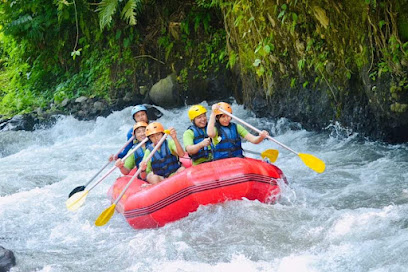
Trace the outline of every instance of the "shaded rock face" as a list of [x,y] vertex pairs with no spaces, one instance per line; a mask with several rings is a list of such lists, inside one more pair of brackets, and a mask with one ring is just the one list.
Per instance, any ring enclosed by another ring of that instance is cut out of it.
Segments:
[[189,79],[189,83],[188,90],[184,94],[184,98],[186,105],[191,105],[199,103],[203,101],[221,101],[226,100],[233,96],[240,102],[241,96],[241,88],[239,78],[227,70],[222,70],[217,74],[213,74],[205,78]]
[[4,248],[5,247],[0,246],[0,272],[5,272],[9,271],[12,267],[16,265],[16,260],[13,252],[9,250]]
[[349,128],[363,136],[375,140],[379,140],[391,143],[402,143],[408,141],[408,116],[404,117],[405,113],[399,114],[391,114],[389,110],[390,101],[384,101],[381,94],[389,91],[390,82],[383,78],[381,82],[375,86],[376,90],[376,99],[382,103],[373,104],[373,96],[368,93],[374,87],[363,83],[359,79],[350,81],[346,91],[339,92],[331,90],[325,86],[321,86],[317,89],[300,88],[300,89],[283,87],[290,85],[282,83],[268,100],[265,96],[265,91],[257,88],[257,83],[246,79],[246,82],[251,82],[250,85],[246,85],[246,94],[244,104],[254,111],[257,116],[277,118],[284,117],[301,124],[305,129],[312,130],[322,130],[337,120],[343,126]]

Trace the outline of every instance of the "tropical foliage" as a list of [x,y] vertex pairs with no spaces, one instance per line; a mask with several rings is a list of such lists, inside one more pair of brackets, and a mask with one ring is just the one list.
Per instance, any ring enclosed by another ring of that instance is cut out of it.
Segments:
[[[151,84],[160,79],[163,73],[176,72],[180,83],[188,90],[190,80],[198,77],[205,78],[208,73],[224,66],[232,69],[238,67],[242,78],[255,76],[266,97],[270,97],[282,82],[289,88],[314,88],[325,83],[334,105],[338,106],[350,80],[354,77],[369,78],[373,83],[389,73],[393,76],[390,92],[381,98],[391,101],[393,113],[407,111],[406,97],[408,92],[408,48],[407,1],[348,0],[343,2],[320,0],[271,1],[263,0],[192,0],[186,1],[168,0],[103,0],[99,1],[77,0],[3,0],[0,9],[0,114],[7,115],[32,111],[39,107],[48,107],[51,100],[55,106],[66,98],[73,98],[81,95],[100,96],[110,99],[121,95],[123,89],[137,90],[143,84]],[[248,100],[252,98],[251,87],[246,88],[244,79],[244,90]]]

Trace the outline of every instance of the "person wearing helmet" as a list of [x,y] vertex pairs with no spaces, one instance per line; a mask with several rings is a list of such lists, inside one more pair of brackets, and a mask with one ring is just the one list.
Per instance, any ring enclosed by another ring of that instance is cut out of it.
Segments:
[[147,148],[143,159],[140,165],[141,170],[142,168],[141,177],[146,179],[151,184],[155,184],[176,173],[183,171],[186,168],[181,165],[178,158],[184,156],[184,151],[180,143],[177,138],[176,130],[172,127],[169,128],[169,134],[172,139],[164,141],[157,151],[154,154],[150,161],[146,162],[146,159],[164,134],[164,127],[158,122],[153,122],[146,127],[146,136],[153,142]]
[[[132,118],[136,123],[138,122],[142,122],[149,123],[148,117],[147,114],[147,109],[145,106],[141,105],[137,105],[132,108],[131,113]],[[111,161],[116,160],[119,158],[123,158],[129,151],[133,146],[133,145],[138,143],[136,139],[131,143],[130,143],[116,156],[112,154],[109,159]],[[127,136],[127,140],[129,140],[133,135],[133,131],[134,131],[133,127],[128,131]]]
[[269,133],[265,130],[260,133],[259,136],[255,136],[250,133],[242,126],[231,122],[231,117],[225,114],[218,109],[222,109],[232,114],[232,108],[228,103],[220,102],[212,106],[212,110],[207,128],[207,135],[212,138],[214,146],[214,153],[213,151],[214,160],[233,157],[243,157],[241,142],[241,137],[252,143],[257,144],[261,142]]
[[[149,140],[148,142],[144,144],[134,152],[134,156],[130,156],[123,162],[120,158],[116,161],[115,165],[119,168],[122,174],[127,175],[131,170],[139,165],[143,158],[145,153],[146,147],[149,143]],[[133,134],[138,143],[142,142],[146,137],[145,130],[148,125],[146,122],[142,121],[141,122],[137,122],[133,127]],[[136,143],[133,147],[137,145]]]
[[207,124],[206,108],[201,105],[193,105],[188,111],[189,118],[192,123],[184,133],[183,136],[183,142],[186,150],[192,160],[192,164],[195,165],[212,160],[211,143],[211,138],[207,134],[206,130]]

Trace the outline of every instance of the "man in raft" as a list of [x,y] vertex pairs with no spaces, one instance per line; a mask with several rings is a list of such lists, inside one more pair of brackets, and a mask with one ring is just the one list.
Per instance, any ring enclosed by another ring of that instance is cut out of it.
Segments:
[[188,116],[192,124],[183,134],[183,141],[186,151],[192,159],[192,164],[197,165],[201,163],[211,161],[213,157],[212,153],[211,142],[211,138],[207,134],[206,130],[207,124],[206,108],[201,105],[193,105],[188,111]]
[[142,170],[141,177],[146,179],[148,183],[155,184],[174,174],[182,171],[185,169],[178,160],[184,155],[184,151],[180,143],[177,138],[176,130],[172,127],[169,128],[169,134],[172,139],[164,141],[158,150],[154,154],[151,160],[147,162],[145,161],[156,145],[164,135],[164,127],[158,122],[153,122],[146,127],[146,136],[153,142],[147,148],[143,160],[140,164]]
[[[148,124],[149,122],[147,114],[147,109],[145,106],[141,105],[137,105],[132,108],[131,113],[132,118],[136,123],[139,122],[144,122]],[[136,139],[133,142],[128,144],[116,158],[116,156],[112,154],[109,159],[111,161],[116,160],[119,158],[123,158],[128,152],[132,147],[133,145],[138,143]],[[128,131],[127,136],[127,140],[129,140],[133,135],[133,127]]]
[[[143,158],[145,153],[146,147],[150,142],[149,140],[148,142],[144,144],[134,152],[134,156],[129,156],[124,163],[122,159],[118,159],[115,164],[120,170],[123,175],[127,175],[134,168],[139,165]],[[142,142],[146,137],[145,130],[148,125],[145,121],[141,121],[136,123],[133,127],[133,133],[132,133],[138,143]]]
[[207,128],[207,135],[212,138],[214,148],[213,155],[215,160],[233,157],[243,157],[243,152],[241,144],[241,137],[254,144],[260,143],[269,134],[264,129],[257,137],[248,132],[245,128],[238,124],[231,122],[232,118],[219,110],[222,109],[231,114],[232,114],[232,108],[228,103],[220,102],[213,105],[212,110]]

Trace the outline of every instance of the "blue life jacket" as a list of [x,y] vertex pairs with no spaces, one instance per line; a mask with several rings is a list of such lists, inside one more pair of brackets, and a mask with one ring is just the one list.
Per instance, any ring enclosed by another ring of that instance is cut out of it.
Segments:
[[[133,147],[134,143],[134,140],[132,144],[132,142],[127,145],[118,155],[118,158],[122,158],[125,157],[129,150]],[[127,140],[129,140],[133,135],[133,127],[128,131],[127,136]]]
[[[176,171],[181,165],[179,161],[177,156],[173,155],[169,149],[167,140],[165,140],[161,146],[153,155],[151,162],[152,169],[155,175],[164,176],[162,177],[166,178]],[[151,153],[154,148],[153,144],[152,144],[147,147],[150,151]]]
[[223,126],[221,126],[217,121],[215,125],[218,132],[218,136],[220,136],[221,140],[214,148],[214,160],[217,160],[225,158],[238,157],[243,157],[243,153],[241,143],[241,139],[238,133],[237,129],[237,125],[234,123],[230,123],[227,127]]
[[[145,150],[144,152],[143,147],[138,148],[134,153],[135,165],[137,167],[138,167],[144,156]],[[147,144],[146,145],[147,147]]]
[[[145,143],[145,149],[142,148],[144,147],[141,147],[134,152],[135,164],[136,167],[139,167],[139,165],[142,160],[144,156],[145,151],[151,143],[152,143],[150,139]],[[136,147],[140,142],[136,140],[135,142],[134,140],[134,147]]]
[[[208,138],[208,136],[206,132],[206,127],[204,128],[199,128],[195,125],[192,125],[188,127],[188,129],[193,131],[194,135],[193,143],[196,144],[200,143],[202,141],[206,138]],[[201,148],[196,154],[190,155],[190,156],[194,162],[195,161],[201,158],[208,158],[213,148],[212,143],[211,146],[211,150],[208,150],[208,147]]]

